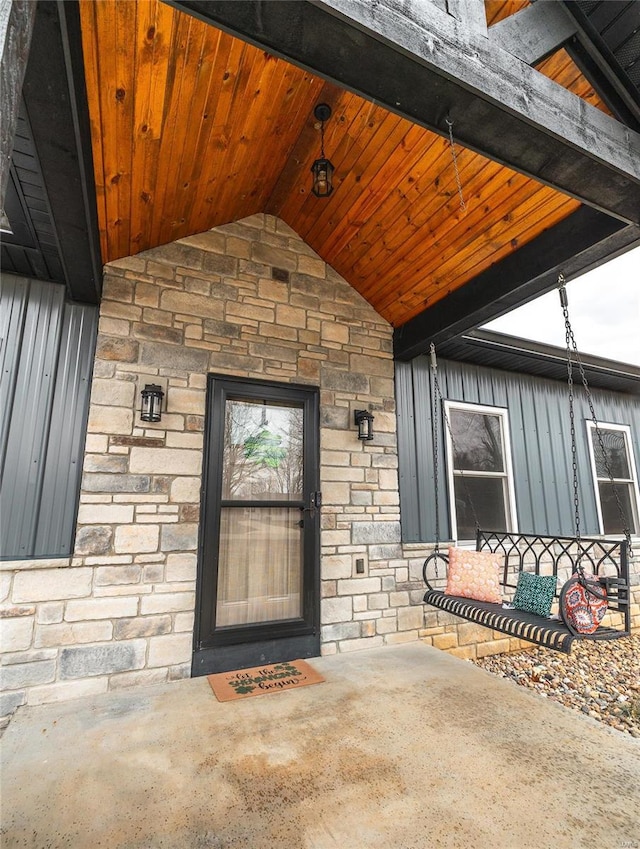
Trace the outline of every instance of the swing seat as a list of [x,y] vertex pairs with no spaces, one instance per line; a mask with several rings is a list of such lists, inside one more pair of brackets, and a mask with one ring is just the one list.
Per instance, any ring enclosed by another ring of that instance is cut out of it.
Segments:
[[531,613],[497,604],[445,594],[443,590],[432,586],[427,573],[433,567],[439,580],[447,577],[439,573],[438,565],[448,566],[447,553],[435,552],[424,561],[423,574],[427,590],[424,596],[424,602],[458,617],[519,639],[569,654],[575,639],[616,639],[630,634],[630,595],[627,540],[581,539],[483,531],[479,529],[476,540],[476,551],[491,551],[505,558],[501,581],[505,602],[509,602],[515,592],[519,572],[526,571],[536,574],[553,575],[558,579],[554,600],[559,604],[564,581],[577,571],[578,562],[587,571],[597,575],[607,591],[609,617],[618,620],[616,624],[602,625],[592,634],[580,634],[559,618],[544,618]]

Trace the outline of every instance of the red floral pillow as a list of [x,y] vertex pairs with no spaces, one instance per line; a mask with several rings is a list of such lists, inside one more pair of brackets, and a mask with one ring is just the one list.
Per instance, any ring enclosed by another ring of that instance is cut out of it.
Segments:
[[487,602],[502,603],[502,588],[500,584],[501,569],[499,556],[491,552],[480,552],[450,547],[448,554],[448,573],[445,594],[458,596]]
[[565,623],[572,631],[583,634],[592,634],[598,629],[607,612],[608,606],[606,588],[599,583],[597,576],[586,574],[582,577],[575,573],[563,587],[560,599],[560,612]]

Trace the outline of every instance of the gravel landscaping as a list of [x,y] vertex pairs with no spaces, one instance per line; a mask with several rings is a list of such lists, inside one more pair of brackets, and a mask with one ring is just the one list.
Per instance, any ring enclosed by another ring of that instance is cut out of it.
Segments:
[[640,739],[640,634],[611,641],[589,641],[574,642],[571,655],[567,655],[538,647],[513,654],[491,656],[473,661],[478,667],[532,689],[542,697],[551,699],[603,722],[618,730]]

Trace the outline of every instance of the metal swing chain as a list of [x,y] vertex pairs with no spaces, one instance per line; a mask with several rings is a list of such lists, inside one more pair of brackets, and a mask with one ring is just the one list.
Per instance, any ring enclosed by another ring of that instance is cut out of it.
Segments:
[[[434,495],[435,517],[435,553],[439,554],[440,542],[439,507],[439,471],[438,428],[435,414],[437,406],[437,400],[439,392],[439,388],[437,374],[437,364],[434,344],[430,343],[430,365],[432,373],[432,392],[433,396],[432,409],[432,432],[433,448],[434,470]],[[436,579],[438,576],[437,557],[435,563]]]
[[[565,324],[565,335],[567,350],[567,360],[569,395],[569,405],[571,429],[571,442],[574,498],[576,539],[580,544],[580,520],[577,467],[577,456],[573,385],[573,354],[577,364],[587,400],[591,417],[607,474],[612,485],[617,508],[623,525],[623,531],[628,547],[629,554],[632,550],[629,524],[619,496],[605,448],[601,430],[596,415],[592,397],[569,317],[568,308],[568,301],[564,275],[559,273],[558,280],[559,293]],[[578,560],[578,569],[582,568]]]
[[569,403],[571,450],[573,485],[574,519],[576,540],[579,545],[581,540],[580,521],[579,488],[578,483],[576,433],[575,424],[574,395],[572,344],[573,334],[568,315],[568,304],[564,277],[561,273],[558,278],[559,293],[565,322],[565,335],[567,354],[567,368]]

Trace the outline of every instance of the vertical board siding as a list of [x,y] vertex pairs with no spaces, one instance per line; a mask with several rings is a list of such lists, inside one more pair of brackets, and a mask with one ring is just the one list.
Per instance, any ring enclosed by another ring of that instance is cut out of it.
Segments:
[[[563,382],[442,359],[439,363],[438,378],[444,399],[508,408],[518,527],[520,532],[572,536],[575,532],[568,390]],[[418,357],[410,363],[396,363],[396,379],[400,476],[400,495],[403,541],[408,542],[429,542],[435,539],[433,452],[431,429],[433,410],[431,378],[428,357]],[[582,534],[599,534],[595,491],[588,446],[587,423],[591,418],[588,404],[581,387],[576,387],[575,412],[581,529]],[[637,473],[640,460],[640,400],[634,396],[592,389],[594,408],[599,421],[630,426]],[[438,408],[439,465],[440,539],[450,538],[446,465],[444,442],[445,428],[441,412]]]
[[10,417],[7,413],[13,404],[18,368],[20,345],[26,307],[27,287],[17,278],[6,275],[0,282],[1,301],[0,306],[0,433],[0,479],[4,478],[4,467],[9,433]]
[[0,379],[3,408],[2,477],[0,485],[0,515],[1,519],[0,554],[3,558],[53,557],[69,555],[73,533],[89,393],[90,377],[97,326],[97,308],[65,303],[63,286],[4,275],[2,281],[1,325],[8,330],[3,352],[3,371]]
[[10,421],[0,498],[0,511],[2,518],[2,539],[0,551],[16,557],[29,557],[33,552],[38,505],[44,468],[43,444],[46,438],[53,396],[53,386],[61,319],[64,306],[64,288],[29,280],[26,307],[19,350],[13,403],[9,413]]
[[42,488],[34,553],[34,557],[47,557],[52,551],[61,556],[70,555],[77,510],[78,495],[82,469],[82,464],[98,316],[97,309],[75,304],[66,304],[57,367],[52,413],[46,448],[47,459]]

